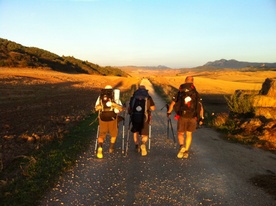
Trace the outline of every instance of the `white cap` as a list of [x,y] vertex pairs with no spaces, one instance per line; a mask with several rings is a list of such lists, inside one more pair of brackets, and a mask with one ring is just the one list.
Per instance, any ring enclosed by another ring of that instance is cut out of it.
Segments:
[[106,84],[105,89],[112,89],[112,86],[108,85],[107,86]]

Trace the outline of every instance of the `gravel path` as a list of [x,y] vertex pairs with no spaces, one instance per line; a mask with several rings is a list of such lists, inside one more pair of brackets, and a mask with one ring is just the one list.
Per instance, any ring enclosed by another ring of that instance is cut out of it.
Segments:
[[[48,192],[42,200],[40,205],[164,205],[246,205],[250,206],[269,205],[276,205],[276,200],[261,189],[252,184],[249,180],[256,175],[276,173],[276,155],[262,150],[228,142],[220,138],[218,133],[208,128],[200,128],[194,134],[190,155],[188,159],[177,159],[176,154],[179,147],[174,145],[172,139],[167,140],[167,126],[166,109],[160,110],[165,104],[161,98],[155,94],[150,83],[144,80],[156,105],[156,109],[153,113],[151,149],[145,158],[134,152],[134,146],[131,140],[128,156],[124,157],[121,151],[122,127],[116,145],[118,150],[113,154],[107,154],[109,144],[104,144],[104,159],[97,159],[94,154],[94,145],[86,152],[81,155],[74,168],[63,177],[50,192]],[[174,127],[176,122],[172,120]],[[126,131],[129,126],[125,126]]]

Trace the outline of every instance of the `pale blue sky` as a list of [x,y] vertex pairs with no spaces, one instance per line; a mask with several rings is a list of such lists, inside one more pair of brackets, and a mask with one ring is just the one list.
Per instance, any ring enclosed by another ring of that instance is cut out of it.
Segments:
[[0,0],[0,37],[16,42],[25,46],[32,46],[44,49],[60,55],[71,56],[104,66],[124,66],[128,65],[145,66],[153,66],[164,65],[174,68],[181,68],[201,66],[209,61],[223,59],[235,59],[240,61],[261,62],[276,62],[276,0],[47,0]]

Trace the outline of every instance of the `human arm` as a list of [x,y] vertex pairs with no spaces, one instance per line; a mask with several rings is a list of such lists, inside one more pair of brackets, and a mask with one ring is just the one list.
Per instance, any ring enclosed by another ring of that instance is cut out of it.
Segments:
[[199,125],[202,125],[204,120],[204,110],[201,100],[198,105],[199,105],[200,108],[199,113],[199,118],[200,116],[199,121]]
[[102,109],[102,106],[99,104],[95,106],[95,110],[98,111]]
[[179,91],[172,97],[172,101],[168,107],[167,112],[167,117],[169,118],[171,113],[173,110],[175,105],[179,98],[180,92]]
[[102,109],[102,105],[100,103],[100,99],[99,96],[95,104],[95,110],[98,111]]
[[150,96],[149,100],[150,102],[150,111],[154,111],[155,109],[155,105],[153,100]]
[[172,101],[168,108],[167,115],[168,119],[169,118],[174,106],[176,102],[174,101]]
[[119,110],[120,113],[123,109],[123,106],[114,102],[112,102],[111,105],[113,108]]

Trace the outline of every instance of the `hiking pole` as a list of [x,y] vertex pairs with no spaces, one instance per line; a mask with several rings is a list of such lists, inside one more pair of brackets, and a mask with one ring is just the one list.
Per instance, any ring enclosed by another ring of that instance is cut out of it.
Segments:
[[170,125],[173,137],[174,143],[175,145],[176,143],[176,141],[173,128],[171,118],[168,118],[168,125],[170,122]]
[[167,137],[168,141],[170,137],[169,134],[169,124],[170,118],[168,116],[167,121]]
[[124,112],[123,127],[123,131],[122,146],[122,154],[126,153],[125,152],[125,120],[126,122],[128,108],[127,107],[125,103],[124,105],[125,109]]
[[[169,140],[170,139],[169,128],[171,125],[171,129],[173,136],[174,143],[176,143],[176,142],[173,129],[171,119],[168,115],[167,126],[167,139]],[[166,107],[167,111],[169,110],[169,106],[170,105],[166,104],[160,109],[162,110],[164,110],[162,109]]]
[[[125,139],[124,141],[125,135],[125,117],[123,120],[123,125],[122,138],[122,153],[123,155],[125,151],[124,148],[124,143]],[[125,113],[126,113],[126,112],[125,111]],[[125,116],[126,116],[126,115],[125,114]]]
[[165,104],[161,109],[162,111],[164,107],[165,108],[166,107],[168,111],[168,109],[169,105],[167,104]]
[[94,154],[96,154],[97,150],[98,139],[99,133],[99,127],[101,126],[98,125],[96,138],[95,143]]
[[129,145],[130,131],[131,119],[129,116],[129,120],[128,131],[127,138],[125,152],[125,156],[127,156],[128,152]]
[[150,150],[151,146],[151,122],[149,122],[149,139],[148,150]]
[[89,125],[90,126],[94,124],[98,118],[99,117],[95,118],[96,119],[92,121]]

